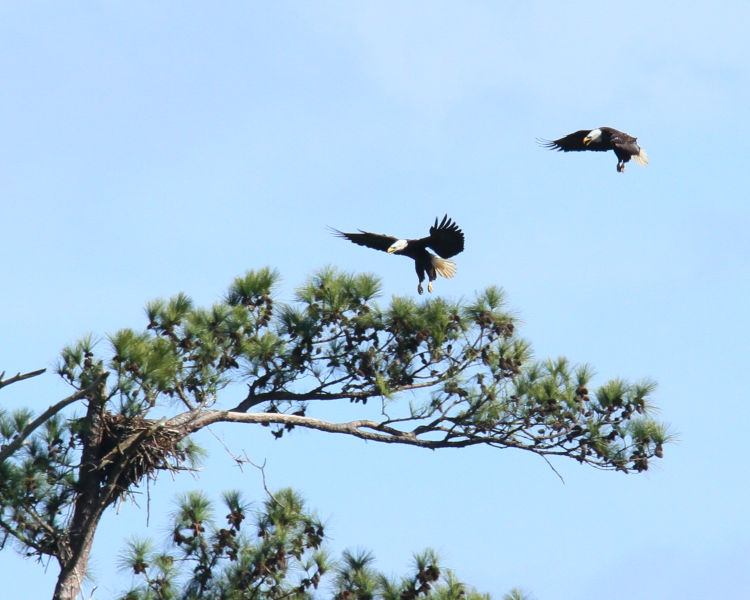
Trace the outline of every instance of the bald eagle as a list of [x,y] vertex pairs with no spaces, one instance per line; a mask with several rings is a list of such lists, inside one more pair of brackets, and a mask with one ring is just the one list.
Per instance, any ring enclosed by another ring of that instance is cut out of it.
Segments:
[[[447,278],[452,278],[457,270],[454,261],[448,259],[464,250],[464,234],[454,222],[445,215],[438,225],[438,217],[429,230],[429,236],[419,239],[398,239],[394,237],[382,234],[376,234],[360,230],[359,233],[347,233],[332,229],[334,235],[347,239],[353,243],[393,254],[403,255],[412,258],[415,262],[415,268],[419,281],[417,290],[419,294],[423,293],[422,283],[426,274],[429,278],[428,291],[432,293],[433,287],[432,283],[438,275]],[[428,246],[440,256],[436,256],[427,250]]]
[[618,158],[617,172],[625,172],[625,163],[631,159],[643,166],[649,163],[646,151],[638,146],[636,138],[610,127],[600,127],[592,130],[580,130],[553,141],[545,140],[538,140],[541,144],[548,148],[566,152],[590,150],[595,151],[604,151],[613,150]]

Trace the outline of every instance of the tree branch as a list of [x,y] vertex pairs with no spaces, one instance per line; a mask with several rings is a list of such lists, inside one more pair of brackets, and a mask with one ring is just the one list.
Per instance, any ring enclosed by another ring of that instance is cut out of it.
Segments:
[[[179,415],[168,421],[166,426],[180,429],[186,436],[212,424],[221,422],[240,423],[292,425],[332,433],[344,434],[370,441],[408,445],[429,449],[460,448],[483,444],[498,448],[514,448],[528,451],[541,456],[564,483],[564,480],[551,463],[547,460],[546,456],[565,456],[574,457],[574,449],[558,444],[540,446],[532,440],[528,443],[523,443],[513,439],[513,435],[506,432],[490,432],[478,434],[467,431],[460,431],[451,436],[446,436],[439,439],[428,439],[419,437],[413,431],[409,432],[402,431],[372,420],[357,420],[341,423],[330,422],[310,417],[281,413],[247,413],[230,410],[203,410]],[[597,460],[593,457],[586,457],[583,462],[601,469],[615,468],[605,460]],[[443,428],[435,428],[421,433],[446,433]]]
[[31,548],[41,556],[44,552],[44,547],[41,545],[36,543],[33,539],[26,536],[15,528],[0,518],[0,527],[9,535],[16,539],[21,543],[26,545]]
[[4,387],[12,384],[16,382],[34,377],[44,373],[47,369],[41,369],[39,370],[22,374],[20,372],[16,375],[6,380],[3,379],[5,372],[0,373],[0,389]]
[[346,434],[366,440],[390,443],[398,443],[433,449],[451,447],[464,447],[488,442],[487,439],[473,438],[467,437],[461,440],[451,441],[421,439],[409,432],[404,432],[370,420],[356,420],[344,423],[335,423],[314,418],[281,413],[246,413],[229,410],[204,410],[197,414],[187,413],[176,417],[168,422],[169,426],[183,428],[187,435],[214,423],[225,422],[293,425],[326,432]]
[[[287,391],[278,391],[255,394],[250,394],[239,404],[227,412],[243,412],[263,402],[270,401],[295,401],[302,402],[316,400],[337,400],[355,398],[367,399],[377,396],[383,396],[382,392],[376,389],[371,389],[359,391],[335,392],[327,392],[319,391],[321,386],[312,391],[301,393],[295,393]],[[434,386],[443,379],[433,379],[427,382],[400,386],[391,392],[394,393]]]
[[107,372],[102,372],[86,387],[51,406],[45,411],[30,423],[20,432],[15,435],[10,443],[0,448],[0,464],[20,447],[28,436],[37,428],[47,421],[51,417],[70,404],[84,397],[99,385],[105,379],[108,374]]

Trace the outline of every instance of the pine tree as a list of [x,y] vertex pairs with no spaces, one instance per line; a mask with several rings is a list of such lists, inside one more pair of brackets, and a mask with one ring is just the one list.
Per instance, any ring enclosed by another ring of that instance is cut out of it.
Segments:
[[248,527],[250,504],[244,502],[239,492],[225,492],[223,500],[227,510],[225,527],[217,526],[211,503],[202,492],[194,492],[181,497],[172,526],[172,539],[168,549],[158,551],[151,540],[130,539],[120,561],[121,569],[133,575],[134,585],[118,600],[307,600],[314,597],[330,597],[334,600],[488,600],[488,596],[479,594],[458,580],[453,572],[442,568],[435,552],[429,549],[414,556],[413,572],[399,580],[388,578],[374,568],[374,555],[365,551],[344,551],[340,561],[333,560],[326,549],[324,527],[318,518],[308,510],[299,494],[291,489],[284,489],[270,495],[256,515],[252,526]]
[[[638,472],[648,469],[651,458],[660,457],[668,437],[663,426],[649,417],[649,398],[655,386],[650,382],[629,383],[616,378],[591,391],[592,368],[572,365],[565,359],[533,361],[529,343],[516,335],[515,319],[505,310],[502,291],[489,287],[470,302],[448,302],[437,297],[417,303],[409,298],[394,298],[384,309],[376,305],[380,282],[372,276],[342,274],[333,269],[321,270],[297,291],[295,304],[282,304],[273,298],[279,274],[264,268],[234,280],[223,300],[208,308],[195,307],[186,295],[150,302],[146,308],[147,324],[144,331],[120,330],[109,337],[110,352],[97,356],[90,336],[62,350],[57,373],[75,390],[34,419],[30,412],[0,413],[0,529],[27,557],[53,557],[61,568],[54,599],[74,599],[80,589],[97,525],[104,511],[146,478],[156,478],[161,471],[191,469],[201,454],[189,435],[216,422],[262,425],[277,439],[300,427],[376,441],[435,449],[485,445],[529,451],[543,457],[565,456],[596,468]],[[320,402],[339,401],[342,414],[354,411],[359,418],[334,422],[314,416]],[[236,406],[221,406],[222,389],[239,381],[249,381],[246,395]],[[41,373],[35,372],[0,381],[0,388]],[[404,401],[405,392],[416,392],[418,403]]]

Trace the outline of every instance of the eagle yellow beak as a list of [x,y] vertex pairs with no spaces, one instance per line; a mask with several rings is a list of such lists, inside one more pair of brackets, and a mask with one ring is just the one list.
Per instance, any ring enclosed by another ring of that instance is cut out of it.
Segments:
[[394,251],[394,249],[390,247],[385,251],[388,253],[393,253]]
[[583,140],[584,145],[588,145],[591,141],[591,138],[587,136]]

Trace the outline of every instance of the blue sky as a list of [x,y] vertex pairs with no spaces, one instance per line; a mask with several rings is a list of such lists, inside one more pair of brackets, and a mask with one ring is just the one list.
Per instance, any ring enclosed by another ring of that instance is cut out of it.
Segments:
[[[637,477],[599,471],[557,460],[564,486],[541,460],[518,452],[483,449],[433,453],[299,431],[277,443],[266,432],[240,426],[213,430],[231,448],[265,464],[270,486],[296,486],[327,522],[334,549],[368,546],[385,572],[403,573],[415,551],[434,546],[459,577],[497,598],[516,585],[539,599],[746,598],[750,593],[750,528],[746,422],[750,275],[747,145],[750,81],[749,4],[742,2],[634,2],[623,5],[577,2],[251,3],[1,3],[0,8],[0,187],[2,194],[0,260],[0,369],[12,373],[54,366],[59,349],[90,331],[100,338],[122,327],[143,327],[146,301],[184,291],[204,305],[220,297],[235,276],[269,264],[283,274],[282,300],[313,271],[328,264],[382,276],[384,303],[394,294],[415,295],[416,279],[408,261],[354,246],[329,235],[325,226],[420,236],[436,216],[449,213],[467,233],[466,251],[457,257],[457,278],[435,282],[437,294],[466,299],[490,284],[502,286],[539,358],[562,356],[595,366],[599,384],[614,376],[656,379],[660,416],[680,436],[653,470]],[[213,457],[200,477],[164,478],[151,487],[151,522],[146,527],[145,498],[104,519],[91,562],[95,597],[107,599],[128,584],[114,561],[131,532],[163,539],[166,513],[177,491],[202,488],[214,494],[238,486],[259,501],[263,494],[258,472],[235,470],[211,434],[201,434]],[[647,168],[630,163],[620,176],[613,153],[560,154],[543,150],[535,141],[604,124],[635,134],[651,159]],[[0,566],[8,598],[49,597],[57,573],[5,551]],[[2,407],[31,406],[39,412],[69,392],[52,374],[2,390]]]

